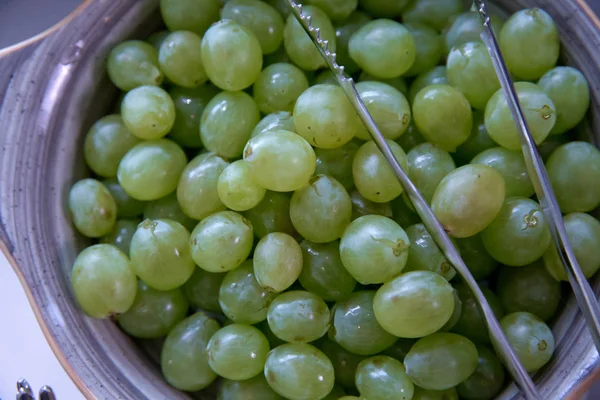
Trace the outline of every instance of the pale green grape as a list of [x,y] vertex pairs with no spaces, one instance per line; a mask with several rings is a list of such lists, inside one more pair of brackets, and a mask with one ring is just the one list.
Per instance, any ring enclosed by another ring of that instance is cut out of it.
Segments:
[[439,33],[432,28],[421,23],[411,22],[404,25],[409,30],[413,37],[415,43],[416,57],[414,62],[410,68],[405,74],[407,76],[415,76],[436,66],[442,58],[443,52],[443,40]]
[[197,224],[199,222],[192,219],[185,214],[181,209],[177,200],[177,196],[175,192],[159,199],[147,202],[143,213],[144,219],[167,219],[175,221],[183,225],[188,231],[192,231]]
[[165,24],[170,31],[186,30],[194,32],[202,36],[205,32],[213,23],[218,21],[221,7],[219,0],[160,0],[160,7],[161,15]]
[[455,158],[459,164],[465,164],[470,163],[473,158],[486,150],[497,146],[496,142],[493,141],[489,135],[485,126],[484,119],[484,112],[475,110],[473,113],[473,125],[471,133],[467,140],[456,149]]
[[285,192],[297,190],[306,185],[316,169],[316,156],[310,144],[300,136],[292,132],[281,130],[263,132],[249,141],[244,150],[244,159],[249,166],[251,175],[256,183],[268,190]]
[[483,244],[480,234],[461,239],[456,239],[456,244],[463,260],[476,280],[483,279],[487,277],[498,267],[498,263],[488,254]]
[[308,80],[302,70],[292,64],[286,63],[276,63],[268,66],[261,72],[253,87],[253,96],[261,112],[267,114],[280,111],[292,111],[296,102],[299,97],[309,86]]
[[356,355],[346,350],[333,340],[327,338],[319,343],[319,349],[329,358],[333,365],[335,373],[336,384],[339,384],[348,389],[355,389],[355,377],[356,369],[359,363],[366,358],[366,356]]
[[343,265],[359,283],[364,284],[383,283],[400,274],[405,267],[408,257],[410,242],[404,230],[395,222],[389,218],[377,215],[369,215],[358,218],[351,223],[343,234],[340,244],[340,254]]
[[161,45],[164,40],[171,32],[165,29],[166,30],[161,30],[153,33],[148,36],[145,41],[153,46],[157,51],[159,50]]
[[250,221],[253,227],[255,235],[260,239],[270,233],[279,232],[295,236],[296,232],[290,218],[290,197],[283,193],[267,191],[262,201],[256,206],[248,211],[244,212],[244,216]]
[[264,236],[258,243],[254,251],[254,256],[253,263],[256,279],[260,285],[271,291],[281,292],[290,287],[296,280],[300,274],[303,262],[302,257],[302,252],[298,243],[293,237],[285,233],[275,232]]
[[459,398],[455,388],[453,388],[441,391],[433,390],[429,390],[421,388],[415,385],[414,392],[412,400],[459,400]]
[[238,160],[226,167],[219,177],[217,185],[217,190],[219,198],[224,205],[230,209],[237,211],[246,211],[258,205],[265,196],[266,190],[255,183],[251,175],[246,162],[242,160]]
[[164,75],[159,66],[158,53],[157,49],[150,44],[137,40],[130,40],[121,43],[112,49],[107,59],[107,73],[112,83],[120,89],[124,91],[128,91],[137,87],[147,85],[160,86],[164,79]]
[[[443,32],[446,51],[450,51],[453,47],[457,47],[468,42],[477,42],[481,41],[481,34],[484,29],[479,13],[475,11],[466,11],[450,19],[449,25],[445,28]],[[494,15],[492,15],[491,18],[492,26],[497,36],[498,35],[503,25],[503,21]]]
[[335,21],[339,20],[343,20],[349,17],[356,9],[358,5],[358,0],[307,0],[306,3],[311,5],[316,6],[323,10],[331,19]]
[[136,279],[127,256],[116,247],[108,244],[97,244],[87,248],[80,253],[75,260],[71,274],[71,283],[73,291],[78,303],[85,313],[95,318],[104,318],[126,312],[134,302],[136,294]]
[[173,126],[175,119],[175,106],[169,94],[163,88],[152,86],[139,86],[126,94],[121,103],[121,113],[124,124],[129,129],[131,133],[140,138],[148,140],[157,139],[161,138],[167,134]]
[[426,87],[432,85],[445,85],[449,84],[447,77],[447,70],[446,66],[437,66],[432,68],[417,75],[413,81],[410,87],[409,96],[410,103],[413,104],[416,97],[419,92]]
[[255,127],[251,135],[251,139],[252,138],[264,132],[278,130],[284,130],[296,133],[295,132],[295,127],[293,117],[291,113],[282,111],[269,114],[262,118],[259,122]]
[[414,0],[402,14],[403,21],[408,22],[418,22],[428,25],[437,30],[440,31],[446,26],[451,17],[463,11],[462,0]]
[[476,156],[471,160],[471,164],[479,164],[486,165],[495,169],[503,175],[506,186],[506,196],[517,196],[528,197],[532,196],[535,192],[534,188],[529,176],[523,155],[520,151],[514,151],[499,147],[493,147],[482,152]]
[[126,254],[129,254],[131,239],[133,235],[137,229],[138,220],[118,219],[115,224],[113,230],[106,235],[100,238],[99,242],[105,244],[111,244],[117,247]]
[[411,244],[407,263],[404,272],[421,270],[422,271],[432,271],[437,273],[449,281],[456,275],[456,271],[437,246],[423,224],[416,224],[406,228],[406,233]]
[[129,196],[120,185],[117,179],[113,178],[103,180],[102,182],[111,194],[117,206],[117,217],[136,217],[142,214],[145,207],[146,203],[135,199]]
[[393,1],[385,0],[359,0],[359,6],[363,9],[368,13],[376,17],[383,18],[390,18],[399,17],[401,14],[410,3],[410,0],[397,0]]
[[[489,338],[488,329],[480,310],[480,307],[472,292],[467,285],[463,283],[455,284],[456,290],[462,303],[461,315],[458,321],[452,329],[452,331],[462,335],[478,343],[489,343]],[[481,287],[482,292],[489,304],[497,319],[499,319],[504,315],[504,311],[498,297],[490,290],[485,287]]]
[[[212,83],[223,90],[232,91],[242,90],[252,85],[256,80],[262,68],[263,63],[261,45],[252,31],[232,20],[223,20],[209,27],[202,40],[201,53],[206,73]],[[235,57],[230,56],[235,53]]]
[[426,201],[430,202],[437,187],[442,179],[451,172],[457,168],[449,153],[429,143],[424,143],[418,145],[408,152],[407,157],[409,168],[409,177],[423,196]]
[[493,168],[483,165],[474,164],[461,167],[453,171],[442,179],[432,198],[432,209],[446,231],[452,236],[458,238],[463,238],[475,235],[487,227],[499,213],[505,198],[505,184],[502,175]]
[[389,218],[393,217],[392,205],[390,202],[384,203],[376,203],[366,199],[355,189],[351,191],[350,196],[352,203],[352,221],[362,216],[375,214],[384,216]]
[[189,279],[196,267],[190,253],[189,242],[190,233],[180,224],[170,220],[151,220],[147,219],[139,225],[131,241],[130,252],[131,263],[134,271],[139,277],[151,287],[158,290],[170,290],[180,287]]
[[379,19],[367,23],[352,35],[349,42],[349,55],[365,72],[380,78],[389,79],[403,75],[411,68],[416,58],[416,46],[412,35],[408,29],[398,22],[386,19]]
[[343,185],[346,190],[350,190],[354,187],[354,183],[352,173],[352,165],[354,157],[360,146],[356,141],[351,141],[344,145],[335,149],[323,149],[315,148],[316,162],[316,167],[315,174],[327,175],[334,178]]
[[201,56],[201,37],[194,33],[189,31],[177,31],[168,35],[163,41],[160,48],[158,57],[161,69],[170,81],[180,86],[190,88],[197,87],[206,82],[208,78],[205,72]]
[[526,312],[516,312],[505,316],[499,323],[507,339],[523,366],[528,372],[532,372],[536,371],[545,365],[551,358],[555,347],[555,341],[551,330],[543,321],[534,315]]
[[396,139],[396,143],[397,143],[407,152],[411,150],[418,145],[425,142],[425,140],[416,127],[413,120],[409,126],[407,130],[400,138]]
[[478,364],[478,354],[476,346],[465,337],[451,333],[436,333],[419,340],[409,351],[404,361],[407,375],[415,385],[428,390],[446,390],[458,385],[465,380],[475,372]]
[[193,274],[182,287],[181,290],[191,306],[198,309],[215,312],[220,312],[221,310],[218,300],[220,286],[225,276],[225,273],[214,273],[208,272],[200,268],[196,268]]
[[405,97],[408,96],[408,89],[406,81],[403,77],[399,77],[388,79],[384,79],[375,77],[363,71],[359,77],[359,82],[374,81],[384,83],[394,88],[402,93]]
[[111,232],[115,224],[117,216],[117,205],[109,190],[100,182],[94,179],[89,178],[78,181],[70,188],[68,202],[73,223],[78,231],[85,236],[95,238],[101,237]]
[[314,84],[312,85],[325,84],[330,84],[335,85],[338,83],[336,78],[330,70],[322,70],[314,79],[312,83]]
[[457,386],[459,395],[466,400],[489,400],[494,399],[496,395],[500,392],[504,385],[505,372],[503,364],[494,353],[489,348],[482,346],[477,346],[478,356],[478,365],[476,371],[466,380]]
[[[360,11],[354,11],[345,19],[335,24],[336,33],[336,47],[337,61],[339,65],[344,65],[346,74],[353,74],[359,71],[360,67],[354,62],[350,56],[348,47],[351,36],[366,23],[372,20],[370,16]],[[334,78],[333,82],[317,82],[320,83],[334,83],[338,81]]]
[[112,177],[116,176],[119,164],[121,160],[128,151],[141,141],[129,131],[125,125],[120,115],[112,114],[101,118],[92,125],[85,138],[84,147],[84,155],[86,163],[95,174],[105,177]]
[[356,386],[361,395],[370,400],[388,400],[393,398],[402,399],[412,399],[414,391],[414,386],[406,374],[404,365],[400,361],[384,355],[379,355],[367,359],[363,361],[358,365],[356,373]]
[[217,400],[284,400],[284,398],[280,396],[271,389],[262,373],[257,376],[247,380],[239,381],[224,379],[222,380],[217,393]]

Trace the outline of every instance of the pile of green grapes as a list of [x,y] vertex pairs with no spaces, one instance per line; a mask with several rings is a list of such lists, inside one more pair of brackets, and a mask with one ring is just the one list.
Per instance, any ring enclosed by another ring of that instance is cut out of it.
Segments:
[[[371,400],[492,399],[509,379],[491,344],[475,299],[425,230],[396,179],[305,32],[282,1],[234,0],[161,0],[160,8],[166,28],[143,40],[128,40],[115,47],[107,57],[107,72],[111,82],[123,92],[119,112],[96,121],[85,137],[84,157],[95,177],[75,182],[68,197],[74,225],[81,234],[100,241],[79,253],[72,270],[72,289],[82,309],[93,318],[112,318],[126,333],[141,340],[162,339],[161,369],[169,385],[193,393],[213,385],[219,399],[356,399]],[[520,152],[519,138],[488,53],[479,37],[482,27],[477,13],[463,9],[461,0],[306,0],[304,9],[357,83],[357,89],[393,151],[456,244],[496,314],[514,350],[528,371],[537,371],[551,359],[555,344],[549,325],[561,302],[561,281],[567,281]],[[591,100],[587,81],[577,69],[557,65],[560,45],[557,27],[542,9],[527,9],[493,22],[534,138],[545,160],[577,259],[588,278],[600,268],[600,224],[591,214],[600,204],[600,151],[581,139],[581,125]]]

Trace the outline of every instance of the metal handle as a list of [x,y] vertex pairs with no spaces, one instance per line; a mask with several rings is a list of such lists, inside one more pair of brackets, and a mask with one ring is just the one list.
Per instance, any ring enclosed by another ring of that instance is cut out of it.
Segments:
[[[34,392],[28,382],[24,379],[20,379],[16,385],[17,389],[16,400],[35,400]],[[38,400],[56,400],[55,395],[51,387],[47,386],[43,386],[39,392]]]

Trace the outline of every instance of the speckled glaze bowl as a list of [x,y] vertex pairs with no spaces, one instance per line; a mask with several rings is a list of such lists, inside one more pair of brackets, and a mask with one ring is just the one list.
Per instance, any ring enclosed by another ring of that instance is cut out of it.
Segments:
[[[73,183],[88,173],[83,161],[82,146],[84,134],[94,120],[110,111],[117,94],[105,75],[104,60],[112,46],[125,39],[143,37],[158,26],[157,0],[87,0],[57,27],[29,41],[0,52],[0,246],[19,276],[46,337],[64,368],[87,398],[110,399],[184,399],[188,396],[169,387],[163,380],[156,360],[109,321],[89,319],[78,308],[70,291],[69,274],[75,256],[89,242],[76,233],[70,222],[66,206],[68,190]],[[540,6],[551,14],[558,25],[563,43],[563,60],[581,70],[592,86],[592,104],[589,116],[589,135],[596,145],[600,136],[600,23],[582,0],[502,0],[495,3],[510,13],[525,7]],[[557,350],[551,362],[534,377],[544,399],[580,398],[596,377],[595,365],[599,359],[574,299],[571,294],[553,328],[557,341]],[[498,398],[505,399],[520,398],[519,391],[511,384]],[[600,282],[597,278],[594,283],[595,292],[600,292]],[[199,394],[195,398],[215,398],[209,394]]]

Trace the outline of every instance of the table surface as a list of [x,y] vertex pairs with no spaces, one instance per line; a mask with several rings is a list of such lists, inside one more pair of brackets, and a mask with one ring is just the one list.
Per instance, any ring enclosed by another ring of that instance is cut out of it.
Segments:
[[[52,386],[59,399],[78,400],[84,398],[57,361],[49,347],[39,327],[23,290],[14,272],[3,255],[0,253],[0,319],[3,323],[0,329],[0,399],[12,399],[15,395],[15,382],[21,378],[26,378],[36,392],[44,384]],[[0,0],[0,49],[32,36],[48,28],[70,12],[81,1],[75,0]],[[600,14],[600,0],[588,0],[589,5]],[[593,389],[590,399],[600,399],[600,387]]]

